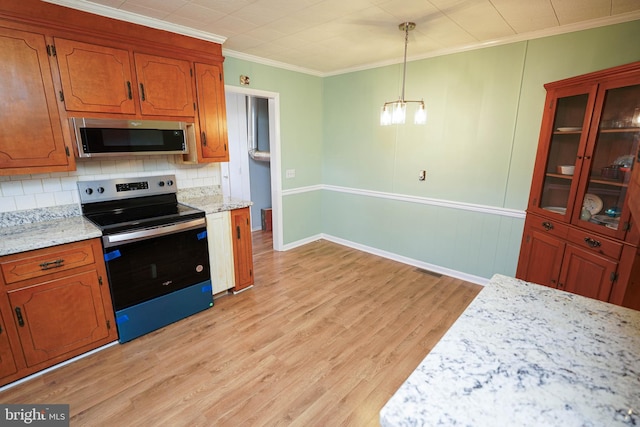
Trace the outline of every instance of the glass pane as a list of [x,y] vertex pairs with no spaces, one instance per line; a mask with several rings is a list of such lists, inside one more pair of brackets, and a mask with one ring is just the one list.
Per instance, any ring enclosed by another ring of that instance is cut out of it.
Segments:
[[606,92],[600,125],[592,157],[587,190],[583,200],[583,209],[581,215],[582,221],[589,221],[611,229],[617,230],[619,226],[619,218],[621,214],[640,136],[640,85],[635,85],[621,88],[611,89]]
[[588,99],[587,93],[558,99],[557,105],[544,180],[540,207],[561,214],[566,213],[570,190],[573,182],[574,171],[582,132],[582,127]]

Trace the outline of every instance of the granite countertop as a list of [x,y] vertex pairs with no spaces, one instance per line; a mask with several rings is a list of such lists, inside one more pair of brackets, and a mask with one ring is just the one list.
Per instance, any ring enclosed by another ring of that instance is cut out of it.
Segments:
[[204,211],[208,214],[213,213],[233,210],[251,206],[253,202],[244,200],[226,197],[219,194],[200,194],[196,192],[180,192],[178,195],[178,201],[184,204]]
[[452,425],[469,426],[621,426],[640,425],[640,312],[496,274],[455,323],[381,410],[380,422],[383,427]]
[[30,210],[0,215],[0,256],[11,254],[94,238],[101,236],[101,231],[89,221],[82,217],[79,207],[75,205]]

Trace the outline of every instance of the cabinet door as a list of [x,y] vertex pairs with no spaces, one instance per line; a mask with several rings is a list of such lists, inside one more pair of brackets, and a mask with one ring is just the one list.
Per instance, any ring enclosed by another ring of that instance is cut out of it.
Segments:
[[227,290],[235,286],[233,259],[233,246],[231,236],[231,223],[229,211],[214,213],[206,215],[209,254],[210,258],[212,287],[214,295]]
[[0,378],[13,374],[17,372],[17,368],[13,354],[9,342],[6,329],[7,327],[4,319],[1,312],[0,315]]
[[626,239],[630,220],[630,212],[626,204],[629,182],[631,178],[631,170],[634,166],[640,140],[640,84],[640,73],[636,73],[635,77],[627,77],[603,82],[599,87],[592,125],[579,187],[576,199],[575,209],[586,206],[590,214],[581,216],[574,211],[572,222],[579,226],[602,234],[620,239]]
[[558,288],[569,292],[604,301],[608,301],[617,269],[618,263],[575,246],[568,244],[565,250],[564,265],[560,277],[560,283]]
[[0,175],[28,174],[71,170],[75,167],[74,161],[65,145],[51,69],[47,52],[47,43],[43,35],[4,28],[0,27],[0,50],[2,57],[0,64],[0,115],[2,122],[0,129]]
[[8,292],[10,302],[27,365],[33,366],[39,363],[89,347],[94,342],[108,337],[110,325],[108,325],[97,272],[90,271],[51,281],[38,285]]
[[628,189],[628,206],[629,212],[632,218],[632,227],[635,227],[635,231],[640,233],[640,169],[637,165],[640,161],[640,157],[637,157],[634,163],[634,166]]
[[527,227],[524,232],[522,248],[518,266],[517,277],[523,280],[555,288],[558,286],[558,281],[562,264],[564,251],[566,245],[564,241],[554,236],[537,230],[532,227]]
[[141,111],[143,115],[156,115],[190,117],[194,117],[195,111],[193,97],[190,63],[186,61],[138,53],[134,53],[136,74],[141,105]]
[[240,290],[254,284],[253,271],[252,242],[250,220],[250,212],[248,207],[246,208],[238,209],[231,211],[232,232],[235,276],[235,285],[234,290]]
[[55,38],[56,53],[64,95],[64,102],[67,111],[116,113],[129,114],[135,114],[129,53],[125,50]]
[[529,210],[544,215],[553,215],[569,223],[574,205],[574,200],[588,138],[588,130],[593,108],[597,85],[586,85],[555,89],[548,91],[539,142],[529,203]]
[[201,155],[197,157],[199,162],[229,162],[229,156],[227,138],[226,111],[224,91],[224,84],[222,76],[222,66],[195,63],[195,67],[200,129],[200,145]]

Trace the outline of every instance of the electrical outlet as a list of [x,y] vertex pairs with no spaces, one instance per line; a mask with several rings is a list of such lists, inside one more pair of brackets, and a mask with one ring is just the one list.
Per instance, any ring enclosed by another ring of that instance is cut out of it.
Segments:
[[286,172],[286,178],[288,179],[295,178],[296,173],[295,169],[287,169]]

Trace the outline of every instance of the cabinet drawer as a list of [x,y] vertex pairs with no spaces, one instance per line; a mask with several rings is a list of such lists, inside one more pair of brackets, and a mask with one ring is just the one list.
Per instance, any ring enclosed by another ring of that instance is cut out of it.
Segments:
[[61,246],[32,251],[0,258],[0,268],[6,285],[29,279],[45,276],[52,273],[69,270],[75,268],[96,263],[90,242],[82,242]]
[[545,218],[532,215],[529,215],[527,219],[527,225],[534,229],[556,237],[562,238],[566,238],[568,234],[569,227],[559,221],[551,220]]
[[591,233],[576,229],[571,229],[568,236],[568,240],[581,247],[589,249],[595,252],[615,259],[619,259],[622,249],[622,243],[617,242],[600,237]]

